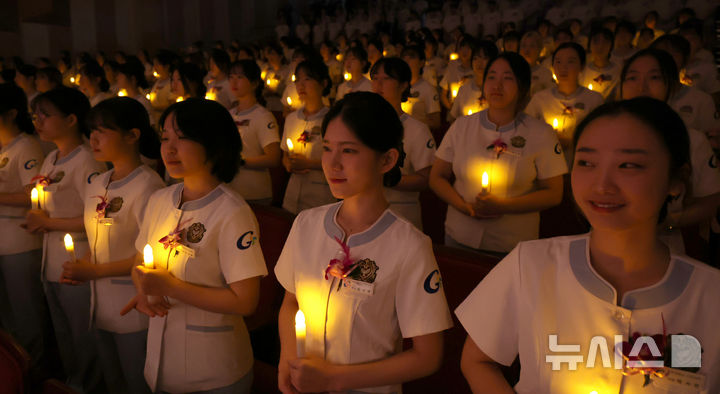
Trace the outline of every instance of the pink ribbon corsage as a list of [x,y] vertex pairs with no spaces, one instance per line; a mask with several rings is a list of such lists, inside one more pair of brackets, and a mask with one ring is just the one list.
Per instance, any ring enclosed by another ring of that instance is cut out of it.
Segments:
[[297,142],[300,142],[304,144],[308,143],[310,140],[310,134],[308,131],[304,131],[297,140]]
[[506,152],[507,150],[507,145],[506,143],[501,140],[503,139],[498,138],[491,144],[485,149],[490,150],[492,150],[496,156],[496,159],[498,159],[502,153]]
[[109,205],[106,197],[98,195],[92,197],[94,198],[98,198],[101,200],[96,206],[96,219],[101,219],[105,218],[106,212],[106,210],[108,206]]
[[46,187],[52,183],[52,181],[48,176],[42,175],[38,175],[34,177],[33,177],[30,182],[42,185],[44,187]]
[[325,279],[328,280],[330,276],[340,279],[339,289],[343,279],[345,279],[350,272],[355,268],[355,264],[350,257],[350,250],[346,243],[335,237],[336,242],[341,246],[342,250],[340,259],[336,258],[332,259],[325,270]]
[[182,227],[193,219],[189,219],[179,223],[172,232],[160,239],[158,242],[163,244],[165,249],[171,248],[175,248],[181,244],[183,233],[186,229]]
[[571,115],[571,117],[574,113],[574,108],[570,105],[564,105],[563,114],[564,115]]

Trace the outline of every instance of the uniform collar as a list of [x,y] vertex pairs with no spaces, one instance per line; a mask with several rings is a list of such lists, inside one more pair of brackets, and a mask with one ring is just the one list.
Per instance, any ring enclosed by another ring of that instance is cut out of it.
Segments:
[[25,138],[26,134],[23,132],[22,132],[16,136],[10,143],[3,147],[2,148],[0,151],[6,151],[16,144],[21,140]]
[[404,123],[409,117],[410,116],[406,113],[404,112],[399,116],[401,117],[399,117],[402,123]]
[[179,183],[176,188],[173,192],[173,203],[175,207],[180,206],[179,208],[184,211],[191,211],[200,209],[208,205],[225,193],[222,188],[222,184],[217,187],[209,193],[201,198],[183,203],[181,207],[180,204],[182,192],[185,183]]
[[235,111],[235,115],[238,116],[244,116],[249,114],[255,110],[255,109],[260,105],[256,103],[256,104],[247,109],[243,111]]
[[[349,247],[354,247],[369,243],[377,238],[387,230],[397,219],[395,215],[394,215],[388,208],[372,226],[363,232],[351,235],[346,242]],[[336,222],[337,213],[342,205],[342,201],[330,206],[324,217],[324,225],[326,233],[329,237],[342,240],[345,236],[344,232]]]
[[316,113],[306,118],[304,114],[304,107],[300,108],[297,112],[297,116],[300,120],[309,121],[307,122],[312,121],[318,118],[322,118],[329,111],[328,107],[324,106],[323,108]]
[[522,112],[518,113],[514,120],[511,122],[498,128],[494,123],[489,120],[488,115],[489,110],[485,110],[480,112],[480,120],[483,127],[487,129],[500,132],[504,132],[509,131],[515,129],[518,123],[522,123],[525,115]]
[[[143,172],[143,165],[140,165],[134,170],[122,179],[120,180],[109,183],[107,188],[108,190],[121,188],[126,185],[135,178],[141,173]],[[108,179],[111,177],[114,170],[108,171]]]
[[[55,163],[55,165],[61,165],[66,163],[69,161],[78,154],[79,154],[83,147],[83,144],[81,144],[77,147],[66,156],[61,159],[58,159]],[[59,155],[59,151],[58,149],[55,156],[57,157],[58,153]]]
[[559,92],[558,88],[556,87],[552,87],[551,89],[552,95],[556,98],[560,100],[569,100],[577,98],[584,90],[586,88],[582,87],[584,86],[578,85],[578,87],[574,92],[567,96],[566,96]]
[[[632,310],[655,308],[669,303],[680,296],[688,285],[694,271],[693,265],[673,255],[667,272],[661,281],[651,286],[630,291],[624,295],[620,306]],[[569,251],[569,258],[570,266],[575,277],[582,287],[597,297],[609,303],[616,304],[616,290],[591,267],[588,255],[588,237],[571,241]]]

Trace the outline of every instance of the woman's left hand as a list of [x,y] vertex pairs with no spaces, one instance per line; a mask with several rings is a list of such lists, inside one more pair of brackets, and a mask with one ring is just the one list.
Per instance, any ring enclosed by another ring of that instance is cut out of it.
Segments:
[[27,212],[26,217],[26,221],[21,227],[25,228],[29,232],[33,234],[47,232],[46,225],[47,219],[49,218],[47,214],[44,210],[34,209]]
[[76,262],[69,261],[64,263],[62,277],[68,281],[68,284],[76,284],[79,282],[84,282],[90,280],[96,279],[97,277],[96,265],[90,263],[79,258]]
[[172,276],[166,269],[161,267],[152,268],[147,268],[143,266],[136,266],[135,270],[137,274],[137,283],[140,287],[140,291],[145,295],[152,296],[167,296],[177,279]]
[[491,194],[478,194],[474,205],[473,205],[475,217],[482,218],[496,218],[501,217],[505,213],[503,205],[504,199],[498,197]]
[[317,392],[336,391],[332,386],[334,375],[335,365],[328,362],[322,358],[314,357],[303,358],[288,360],[290,368],[290,376],[292,384],[299,392]]
[[310,161],[304,155],[298,154],[290,154],[289,159],[291,171],[294,173],[300,173],[298,174],[308,173],[312,166]]

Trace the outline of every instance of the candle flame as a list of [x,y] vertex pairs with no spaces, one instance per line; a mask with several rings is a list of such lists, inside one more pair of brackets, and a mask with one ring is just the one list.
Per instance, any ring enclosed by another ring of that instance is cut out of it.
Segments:
[[216,96],[214,92],[212,91],[208,91],[205,96],[205,99],[210,100],[215,100],[216,98]]
[[146,99],[151,100],[151,94],[149,93],[145,95]]
[[147,268],[152,268],[153,266],[153,252],[152,248],[150,244],[146,244],[143,250],[143,258],[144,266]]
[[297,332],[301,332],[304,334],[306,330],[306,326],[304,313],[300,310],[298,308],[298,310],[295,317],[295,324],[296,334]]
[[263,79],[264,80],[266,76],[267,72],[268,71],[264,70],[261,73],[261,79]]
[[352,79],[352,74],[348,72],[345,72],[344,74],[344,78],[347,82],[348,81]]
[[74,250],[74,246],[72,238],[70,234],[68,232],[64,237],[64,241],[65,247],[67,251],[71,251]]
[[558,128],[559,123],[557,118],[554,118],[553,121],[553,128],[556,129]]
[[452,92],[452,97],[455,98],[456,98],[458,93],[458,89],[456,86],[454,89],[453,87],[451,94]]
[[75,83],[75,77],[70,77],[70,81],[71,83]]
[[593,90],[593,85],[591,84],[589,84],[588,87],[589,90]]
[[79,85],[81,76],[80,74],[76,74],[74,83]]
[[341,54],[337,54],[335,58],[336,58],[337,61],[341,62],[343,59],[343,55]]
[[293,144],[290,138],[287,138],[286,141],[286,143],[290,152],[294,151],[293,150]]
[[287,102],[289,106],[292,106],[292,101],[291,97],[287,97]]
[[121,89],[117,94],[118,96],[123,97],[127,96],[127,90],[125,89]]
[[451,53],[449,57],[451,61],[457,60],[459,57],[459,55],[458,54],[453,52],[454,53]]
[[266,83],[269,87],[271,84],[271,79],[267,79]]
[[468,117],[470,114],[471,116],[473,112],[472,109],[469,109],[467,112]]
[[599,393],[595,390],[594,390],[589,393],[591,394],[597,394]]
[[295,82],[296,81],[296,77],[294,73],[291,77],[292,82]]
[[181,102],[185,99],[181,96],[177,98],[176,101],[177,102]]
[[153,71],[153,77],[155,78],[159,78],[160,76],[158,72],[157,71]]
[[383,57],[387,57],[387,51],[385,50],[383,50],[382,55],[383,53]]
[[553,73],[552,76],[554,81],[557,82],[557,78],[555,73]]
[[489,175],[487,171],[484,171],[482,175],[482,177],[481,184],[483,188],[487,188],[489,185]]

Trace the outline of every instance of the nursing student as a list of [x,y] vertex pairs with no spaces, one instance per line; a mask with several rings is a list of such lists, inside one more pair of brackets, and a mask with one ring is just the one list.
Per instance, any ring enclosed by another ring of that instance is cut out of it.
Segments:
[[472,55],[475,46],[474,39],[470,36],[465,35],[459,43],[457,52],[458,56],[457,60],[449,63],[439,84],[441,102],[446,108],[450,109],[458,93],[459,88],[473,78]]
[[254,312],[259,298],[260,277],[268,274],[260,248],[257,222],[248,204],[225,184],[235,176],[240,160],[241,140],[231,116],[223,106],[215,101],[192,98],[170,106],[162,116],[161,155],[166,168],[173,178],[182,178],[183,182],[157,191],[149,198],[139,233],[135,242],[136,262],[146,261],[143,251],[152,252],[152,264],[136,266],[131,273],[138,293],[121,312],[128,312],[133,308],[150,316],[144,374],[151,392],[249,393],[252,382],[253,356],[248,332],[243,319]]
[[434,160],[436,143],[427,125],[414,118],[402,110],[402,103],[408,99],[411,74],[409,67],[404,61],[396,57],[387,57],[377,61],[370,72],[373,85],[373,91],[379,94],[396,109],[404,128],[403,141],[403,148],[405,155],[400,161],[402,176],[398,184],[391,188],[386,188],[386,198],[392,210],[422,230],[422,222],[419,192],[427,189],[430,170]]
[[42,366],[46,361],[45,351],[49,338],[47,308],[40,276],[42,257],[42,234],[30,234],[20,227],[24,220],[31,202],[25,186],[33,183],[33,178],[38,174],[44,158],[42,148],[34,133],[34,129],[28,109],[27,99],[22,89],[15,85],[6,83],[0,85],[0,154],[0,237],[3,241],[0,245],[0,285],[3,289],[0,293],[0,304],[4,309],[0,310],[0,321],[5,328],[31,356],[33,367]]
[[[586,234],[522,242],[486,276],[455,312],[468,334],[461,360],[462,371],[473,391],[579,393],[599,392],[648,393],[686,392],[659,370],[632,368],[626,363],[635,335],[652,335],[668,366],[669,336],[682,333],[696,338],[701,348],[690,350],[690,360],[696,355],[701,358],[701,366],[685,373],[704,381],[704,387],[694,388],[693,392],[710,393],[720,391],[720,377],[715,373],[720,367],[720,339],[717,335],[716,308],[714,301],[720,297],[720,271],[686,256],[674,254],[657,236],[657,224],[663,221],[669,196],[681,192],[689,167],[689,142],[682,120],[663,102],[648,97],[604,104],[586,117],[577,128],[575,136],[575,161],[571,175],[573,196],[593,229]],[[518,355],[522,366],[519,382],[511,388],[500,371],[499,365],[510,365]],[[565,361],[554,371],[551,359],[562,355],[582,358],[573,371]],[[581,351],[561,353],[554,345],[576,345]],[[598,344],[594,367],[588,366],[593,341]],[[622,348],[616,357],[615,336],[621,336]]]
[[135,57],[131,56],[126,63],[120,64],[116,75],[118,90],[118,96],[126,96],[135,99],[143,105],[151,116],[151,123],[155,124],[157,119],[152,116],[153,113],[151,104],[146,96],[145,91],[149,86],[144,74],[144,67],[140,61]]
[[149,99],[154,112],[153,118],[159,118],[163,111],[176,100],[177,96],[172,93],[172,85],[170,69],[174,62],[177,60],[175,54],[167,50],[159,50],[153,58],[153,74],[156,75],[156,80],[151,89],[149,95]]
[[424,123],[429,127],[435,129],[439,128],[441,124],[441,111],[438,91],[436,87],[432,85],[426,80],[422,76],[425,65],[425,51],[420,45],[414,44],[404,48],[402,52],[402,58],[408,65],[412,73],[410,88],[410,94],[402,109],[416,119]]
[[320,59],[302,61],[295,70],[297,92],[303,104],[302,108],[289,114],[286,119],[280,145],[283,152],[282,161],[284,167],[291,174],[288,183],[283,200],[282,207],[292,213],[297,214],[302,210],[327,204],[336,201],[322,172],[321,164],[322,148],[321,126],[323,118],[329,109],[323,103],[323,99],[330,91],[330,80],[327,67]]
[[482,92],[483,80],[485,69],[488,63],[498,55],[498,51],[497,47],[493,42],[486,40],[478,42],[472,53],[472,61],[473,79],[464,84],[459,88],[458,93],[447,116],[447,120],[451,123],[456,119],[462,116],[472,115],[487,108],[487,102],[483,97]]
[[546,67],[540,64],[539,59],[540,53],[543,48],[543,40],[541,34],[535,31],[529,31],[524,34],[520,40],[518,53],[519,52],[531,66],[532,76],[530,95],[532,98],[536,93],[554,86],[553,75],[552,71]]
[[585,50],[578,44],[574,42],[560,44],[552,55],[552,62],[554,73],[557,79],[557,85],[536,93],[531,99],[524,111],[529,115],[551,125],[556,132],[569,162],[572,156],[568,149],[571,149],[572,138],[576,125],[595,108],[603,103],[603,98],[601,94],[590,90],[579,84],[578,79],[585,67]]
[[236,106],[229,111],[232,116],[242,141],[242,157],[240,166],[236,175],[229,186],[246,200],[267,205],[272,202],[272,185],[269,168],[281,166],[282,152],[280,148],[279,131],[277,123],[272,113],[263,106],[264,100],[262,96],[264,85],[259,67],[253,60],[245,59],[234,63],[231,67],[229,77],[230,88],[235,96]]
[[89,100],[78,90],[62,87],[43,93],[32,102],[36,129],[41,140],[53,142],[58,148],[47,155],[38,174],[32,181],[35,186],[43,185],[40,201],[40,209],[28,211],[23,226],[30,234],[44,234],[41,276],[63,367],[69,383],[75,389],[87,392],[100,389],[101,374],[97,364],[97,354],[92,331],[90,329],[90,310],[91,290],[88,282],[75,286],[62,284],[63,263],[73,260],[64,247],[64,236],[69,233],[73,240],[75,256],[83,256],[89,248],[83,220],[84,197],[93,179],[106,170],[105,165],[95,160],[90,148],[83,144],[83,137],[89,134],[84,118],[90,109]]
[[[684,191],[674,196],[668,207],[668,213],[662,225],[667,242],[673,252],[684,253],[684,246],[682,236],[677,230],[682,227],[697,224],[707,224],[709,218],[714,216],[720,204],[720,172],[717,168],[715,156],[709,141],[703,132],[694,129],[685,122],[690,143],[690,161],[691,175]],[[652,47],[640,51],[630,58],[623,69],[620,94],[623,100],[642,96],[650,97],[667,102],[680,87],[677,69],[671,55],[664,51]]]
[[367,52],[361,46],[355,46],[350,48],[346,51],[344,60],[345,76],[345,81],[338,86],[336,94],[336,100],[341,100],[347,93],[362,91],[372,91],[372,85],[370,80],[364,76],[369,71],[370,65]]
[[[488,104],[488,109],[469,116],[458,118],[449,129],[438,149],[429,180],[431,189],[449,205],[445,225],[447,245],[477,249],[503,254],[507,253],[520,241],[538,238],[539,227],[539,211],[560,204],[563,192],[563,175],[568,171],[560,144],[555,133],[550,126],[521,112],[530,90],[531,76],[530,66],[519,54],[506,52],[491,60],[485,70],[483,92]],[[487,185],[482,187],[483,174],[487,174]],[[454,175],[456,181],[449,183]]]
[[[278,382],[282,393],[341,391],[387,393],[400,392],[402,383],[431,374],[439,368],[442,358],[442,331],[452,326],[430,240],[410,223],[390,210],[384,189],[395,185],[401,179],[400,158],[402,151],[403,127],[395,108],[376,93],[359,92],[348,95],[329,111],[322,124],[323,145],[322,164],[324,174],[330,181],[333,196],[344,201],[304,211],[296,218],[275,269],[278,280],[286,290],[278,319],[281,347]],[[293,321],[299,309],[304,313],[306,327],[304,344],[297,345]],[[402,351],[402,338],[411,338],[412,348]]]
[[88,62],[81,68],[79,73],[80,77],[78,83],[81,92],[83,92],[89,99],[92,108],[102,101],[114,96],[108,92],[110,87],[109,83],[105,77],[105,73],[103,69],[98,63],[93,60]]
[[211,54],[209,61],[209,74],[211,78],[208,83],[207,88],[207,92],[205,98],[217,101],[224,106],[228,110],[234,106],[235,98],[229,86],[228,76],[230,65],[230,60],[229,56],[224,50],[214,49]]
[[171,92],[176,98],[176,102],[192,97],[199,98],[204,98],[206,93],[206,87],[203,83],[203,69],[192,63],[183,63],[176,66],[175,65],[170,68],[171,82]]
[[90,247],[76,262],[66,262],[63,266],[63,283],[74,284],[89,282],[91,289],[90,315],[94,328],[100,363],[108,390],[119,393],[138,393],[149,392],[143,376],[148,324],[147,316],[134,311],[124,316],[119,315],[127,301],[136,294],[130,274],[135,262],[134,242],[138,234],[148,199],[152,193],[164,187],[164,183],[156,172],[141,162],[141,155],[157,160],[159,153],[159,141],[149,122],[149,116],[141,104],[129,97],[116,97],[103,101],[88,113],[87,124],[91,131],[90,140],[94,158],[99,161],[112,163],[112,169],[95,177],[87,188],[84,198],[84,225]]
[[588,62],[580,77],[580,83],[589,89],[599,93],[606,99],[612,95],[619,82],[619,76],[622,66],[611,61],[610,56],[613,48],[614,36],[612,32],[605,28],[599,28],[591,32],[589,39],[589,45]]

